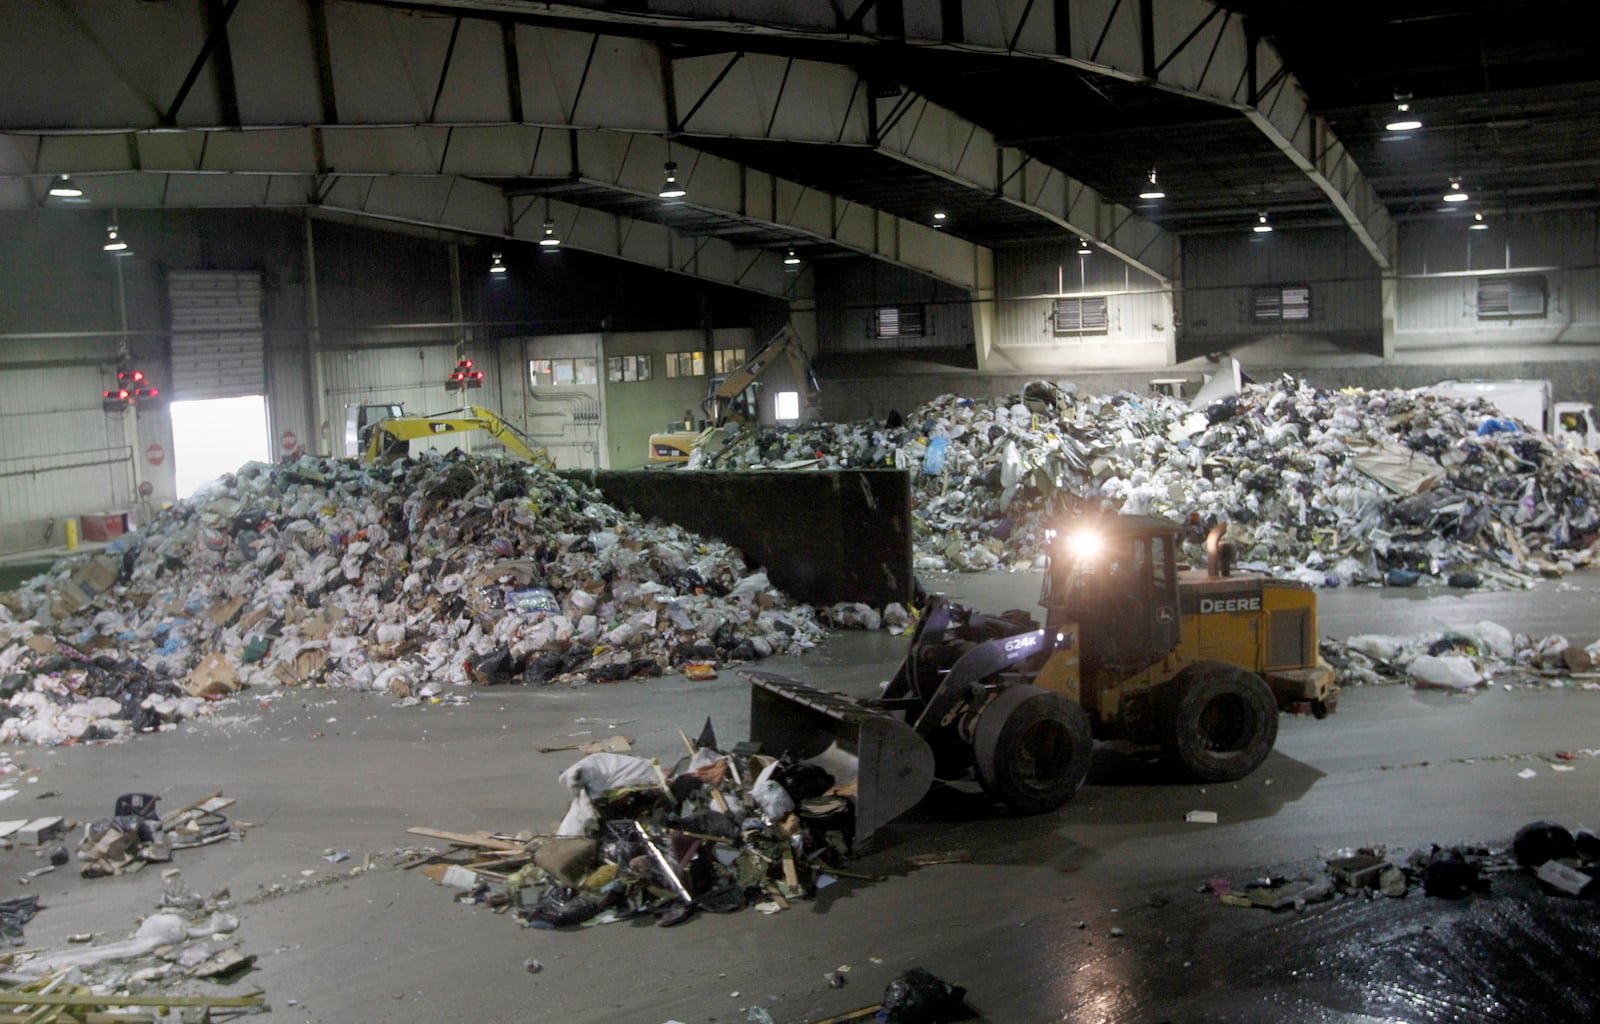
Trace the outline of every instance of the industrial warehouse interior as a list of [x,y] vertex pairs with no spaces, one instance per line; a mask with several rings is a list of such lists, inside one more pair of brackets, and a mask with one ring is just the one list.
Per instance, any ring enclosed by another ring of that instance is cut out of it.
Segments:
[[1444,1024],[1596,1020],[1600,881],[1600,426],[1600,48],[1587,3],[1411,0],[1335,5],[1247,0],[851,0],[830,4],[671,0],[33,0],[6,10],[0,67],[0,1021],[226,1021],[697,1024],[1286,1022]]

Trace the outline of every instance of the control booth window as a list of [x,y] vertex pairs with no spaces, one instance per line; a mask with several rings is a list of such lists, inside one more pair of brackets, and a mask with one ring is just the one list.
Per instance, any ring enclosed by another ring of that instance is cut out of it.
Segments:
[[705,375],[705,364],[704,353],[700,351],[668,353],[666,357],[666,376],[670,379]]
[[1057,337],[1090,334],[1104,335],[1108,333],[1108,310],[1106,297],[1076,297],[1054,299],[1051,316],[1052,334]]
[[1310,298],[1309,285],[1282,285],[1256,288],[1251,289],[1251,301],[1250,320],[1256,323],[1305,322],[1310,320]]
[[1546,281],[1542,275],[1522,275],[1513,277],[1481,278],[1477,282],[1476,302],[1478,319],[1506,319],[1518,317],[1545,318],[1547,309]]
[[879,306],[874,310],[873,327],[873,337],[880,339],[923,337],[926,331],[926,320],[924,307],[920,305]]
[[594,358],[554,358],[550,359],[535,359],[530,361],[530,380],[534,387],[565,385],[592,385],[598,383],[598,360]]
[[730,374],[742,367],[746,360],[746,350],[742,348],[716,350],[713,354],[714,360],[714,373],[718,375],[725,375]]
[[648,354],[607,357],[607,379],[609,383],[644,381],[650,380],[652,376],[651,358]]

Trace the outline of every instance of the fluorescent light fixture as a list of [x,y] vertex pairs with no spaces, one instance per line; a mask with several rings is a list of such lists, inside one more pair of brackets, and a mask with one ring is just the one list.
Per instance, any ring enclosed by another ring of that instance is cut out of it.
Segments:
[[543,223],[544,234],[538,243],[541,247],[556,247],[560,245],[561,241],[555,234],[555,224],[553,219],[547,218]]
[[1464,202],[1469,199],[1469,194],[1462,190],[1459,179],[1452,179],[1449,185],[1449,189],[1442,197],[1442,201],[1453,203]]
[[678,181],[676,174],[677,166],[674,161],[668,160],[664,165],[665,181],[658,197],[666,199],[679,198],[686,195],[686,191]]
[[1148,184],[1139,194],[1139,199],[1152,200],[1164,199],[1166,194],[1157,182],[1157,174],[1156,169],[1152,167],[1148,174]]
[[801,264],[801,260],[792,248],[788,250],[783,262],[787,266],[795,266]]
[[1385,127],[1386,131],[1398,132],[1415,130],[1422,127],[1422,122],[1410,113],[1410,103],[1402,101],[1397,105],[1397,113],[1386,122]]
[[107,227],[108,238],[106,242],[103,246],[104,251],[111,252],[118,252],[127,250],[128,244],[120,238],[118,228],[114,224]]
[[489,268],[489,273],[495,275],[503,275],[507,273],[508,269],[503,259],[502,254],[495,251],[492,255],[491,264]]
[[937,211],[932,214],[933,221],[941,222],[947,219],[947,213],[942,211]]
[[1268,222],[1267,213],[1263,212],[1258,215],[1258,220],[1251,230],[1256,233],[1269,233],[1273,231],[1273,227]]
[[48,194],[55,197],[68,198],[77,198],[83,195],[83,190],[71,182],[68,175],[62,174],[52,181]]
[[1487,230],[1488,226],[1482,212],[1475,212],[1473,222],[1469,227],[1470,230]]

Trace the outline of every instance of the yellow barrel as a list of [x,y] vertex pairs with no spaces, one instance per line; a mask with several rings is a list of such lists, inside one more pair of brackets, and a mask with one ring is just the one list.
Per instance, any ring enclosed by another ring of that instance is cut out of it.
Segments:
[[76,551],[79,546],[79,520],[75,517],[68,517],[65,522],[65,530],[66,548],[70,551]]

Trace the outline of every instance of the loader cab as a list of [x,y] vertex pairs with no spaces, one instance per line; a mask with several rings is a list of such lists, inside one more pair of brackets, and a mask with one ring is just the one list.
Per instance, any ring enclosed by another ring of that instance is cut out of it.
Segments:
[[1123,673],[1139,671],[1160,660],[1178,646],[1181,634],[1177,587],[1176,542],[1179,524],[1153,517],[1119,516],[1078,519],[1054,532],[1040,602],[1046,611],[1047,629],[1077,624],[1080,656],[1087,674],[1107,670]]

